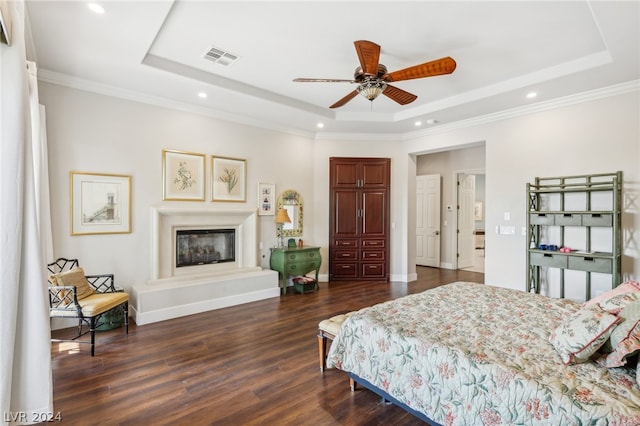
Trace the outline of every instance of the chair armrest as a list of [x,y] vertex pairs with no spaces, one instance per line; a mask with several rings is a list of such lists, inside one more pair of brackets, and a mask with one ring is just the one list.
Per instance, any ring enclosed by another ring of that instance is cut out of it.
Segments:
[[49,296],[50,311],[65,311],[81,313],[81,308],[77,300],[76,286],[50,286],[48,287]]
[[101,293],[118,292],[123,290],[116,287],[114,281],[114,274],[101,274],[97,275],[87,275],[85,276],[90,285],[94,288],[97,293]]

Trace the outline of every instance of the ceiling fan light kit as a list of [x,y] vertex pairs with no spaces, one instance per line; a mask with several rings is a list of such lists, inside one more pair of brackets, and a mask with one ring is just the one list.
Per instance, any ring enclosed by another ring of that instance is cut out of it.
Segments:
[[357,83],[359,87],[329,107],[334,108],[342,106],[359,94],[372,101],[382,93],[402,106],[417,100],[417,96],[387,83],[392,82],[450,74],[456,69],[456,63],[451,57],[447,57],[388,73],[386,67],[379,63],[380,51],[380,46],[370,41],[360,40],[354,42],[360,65],[355,71],[353,80],[333,79],[301,78],[294,79],[295,82],[340,82]]
[[360,84],[356,90],[360,94],[370,101],[372,101],[378,97],[387,88],[387,84],[383,81],[379,79],[375,78],[376,79],[367,79],[364,83]]

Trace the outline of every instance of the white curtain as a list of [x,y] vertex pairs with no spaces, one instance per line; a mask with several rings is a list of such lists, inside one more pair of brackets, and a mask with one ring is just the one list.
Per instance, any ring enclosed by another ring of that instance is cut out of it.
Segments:
[[38,99],[35,64],[27,62],[25,44],[25,0],[8,1],[11,19],[13,23],[12,46],[0,44],[0,253],[3,275],[0,285],[0,406],[3,424],[30,424],[38,420],[34,415],[53,411],[50,333],[45,267],[51,251],[46,140]]

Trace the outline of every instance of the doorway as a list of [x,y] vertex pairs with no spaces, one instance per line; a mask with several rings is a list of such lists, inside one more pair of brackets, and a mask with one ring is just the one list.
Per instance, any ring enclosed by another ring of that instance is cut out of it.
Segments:
[[458,222],[457,241],[457,268],[467,271],[484,273],[485,253],[485,231],[484,220],[485,198],[485,175],[480,173],[457,173]]
[[[440,215],[439,250],[440,260],[438,265],[432,266],[437,268],[458,270],[462,265],[458,267],[458,199],[457,180],[458,174],[474,175],[476,179],[476,191],[469,199],[467,203],[472,211],[467,214],[469,234],[466,239],[471,245],[468,251],[471,261],[463,267],[475,270],[484,270],[484,239],[482,234],[484,229],[485,195],[485,145],[483,141],[448,151],[441,151],[416,155],[416,187],[415,194],[416,230],[415,251],[416,255],[415,264],[419,266],[430,263],[424,263],[424,255],[427,251],[424,245],[425,237],[419,233],[424,232],[425,225],[430,222],[431,218],[421,216],[421,212],[432,211],[420,198],[419,189],[421,176],[434,175],[439,175],[441,192],[439,207],[435,209]],[[476,216],[476,206],[480,207]]]
[[438,174],[416,176],[416,264],[420,266],[440,267],[440,248],[441,244],[440,240],[441,228],[440,212],[441,206],[441,176]]

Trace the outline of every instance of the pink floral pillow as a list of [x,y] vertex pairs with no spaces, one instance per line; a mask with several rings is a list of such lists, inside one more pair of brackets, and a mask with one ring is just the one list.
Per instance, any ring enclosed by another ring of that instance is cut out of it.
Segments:
[[640,299],[628,304],[624,308],[618,315],[621,320],[611,334],[609,341],[606,344],[604,350],[609,349],[610,353],[604,355],[597,359],[597,363],[605,367],[618,367],[626,365],[628,357],[640,352]]
[[602,310],[598,305],[592,305],[581,309],[565,319],[550,335],[549,341],[559,353],[562,359],[565,364],[573,364],[585,362],[606,342],[614,329],[619,318]]
[[597,304],[604,310],[610,313],[615,314],[619,313],[627,304],[640,298],[640,284],[635,281],[628,281],[621,284],[615,288],[591,299],[583,304],[583,307],[585,307]]

